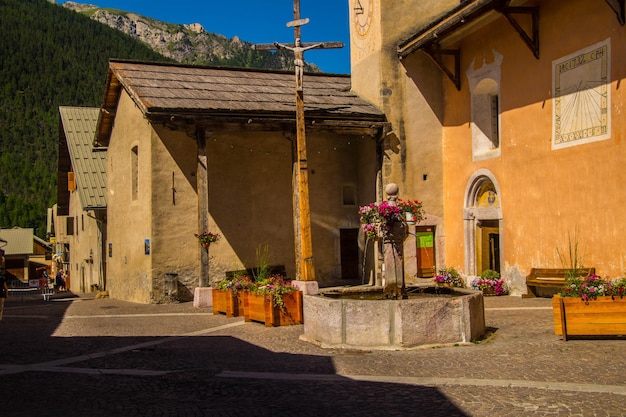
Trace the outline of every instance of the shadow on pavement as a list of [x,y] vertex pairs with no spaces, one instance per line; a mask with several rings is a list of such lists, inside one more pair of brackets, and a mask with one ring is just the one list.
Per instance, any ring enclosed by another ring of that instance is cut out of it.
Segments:
[[[7,302],[5,321],[0,326],[0,391],[4,393],[1,416],[321,416],[466,416],[463,412],[434,387],[352,380],[337,375],[331,356],[299,354],[272,351],[229,335],[175,336],[55,336],[58,327],[63,325],[64,315],[71,302],[58,300],[53,302]],[[218,316],[205,316],[215,327],[228,321]],[[159,326],[163,318],[155,315],[153,326]],[[277,329],[263,329],[264,335],[269,335]],[[95,317],[88,320],[104,320]],[[241,326],[257,326],[249,323]]]

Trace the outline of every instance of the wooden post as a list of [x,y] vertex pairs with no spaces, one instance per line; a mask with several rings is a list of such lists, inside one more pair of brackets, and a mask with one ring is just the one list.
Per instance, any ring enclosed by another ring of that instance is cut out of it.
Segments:
[[[301,48],[295,48],[294,52],[296,69],[296,129],[297,151],[298,183],[298,191],[299,199],[298,203],[300,224],[300,239],[301,249],[300,260],[301,280],[306,281],[311,281],[315,280],[315,274],[313,258],[311,231],[308,178],[308,170],[305,125],[304,108],[303,85],[304,50]],[[294,0],[294,21],[300,20],[300,7],[299,0]],[[300,38],[301,28],[299,24],[294,27],[294,34],[296,47],[300,45]]]
[[[208,176],[207,165],[206,142],[206,133],[204,127],[198,127],[196,133],[197,144],[198,148],[197,153],[197,173],[196,177],[198,197],[198,231],[201,233],[208,230],[208,218],[209,214],[208,205]],[[209,262],[208,251],[198,245],[201,260],[198,287],[209,287]]]
[[257,50],[285,49],[293,51],[296,83],[295,89],[296,101],[296,158],[294,177],[294,201],[294,212],[296,260],[296,279],[304,281],[315,281],[315,273],[312,243],[309,196],[308,173],[304,105],[303,85],[304,53],[308,49],[325,48],[340,48],[344,46],[342,42],[305,44],[301,43],[301,26],[305,24],[310,20],[300,18],[300,0],[294,0],[294,20],[287,23],[287,27],[294,27],[294,44],[286,45],[275,42],[274,44],[254,45]]

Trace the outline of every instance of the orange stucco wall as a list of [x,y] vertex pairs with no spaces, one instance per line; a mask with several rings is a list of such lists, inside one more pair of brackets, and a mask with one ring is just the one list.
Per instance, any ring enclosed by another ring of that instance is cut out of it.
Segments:
[[[470,95],[464,78],[462,91],[457,91],[450,82],[445,84],[444,155],[444,170],[446,246],[446,263],[461,267],[465,265],[463,213],[466,189],[471,175],[480,169],[488,169],[499,183],[502,214],[501,247],[504,263],[501,271],[513,280],[518,279],[517,274],[525,275],[532,267],[563,267],[555,249],[568,252],[568,236],[576,239],[585,266],[595,266],[600,274],[613,276],[624,275],[626,239],[622,231],[625,223],[623,185],[626,175],[620,167],[626,159],[623,138],[625,125],[620,113],[625,100],[619,82],[624,78],[626,38],[613,13],[606,5],[590,1],[540,2],[540,21],[541,57],[538,61],[510,25],[502,18],[476,32],[457,45],[463,51],[461,65],[463,72],[475,58],[478,67],[482,59],[493,60],[492,49],[503,56],[501,71],[501,157],[476,162],[472,161],[470,114]],[[610,37],[611,111],[612,132],[609,139],[556,150],[551,148],[552,111],[552,61]]]
[[[569,241],[577,241],[583,265],[596,267],[598,273],[614,277],[626,274],[626,245],[623,183],[626,179],[623,168],[626,152],[623,142],[626,125],[622,114],[626,99],[621,81],[626,74],[626,29],[618,23],[615,13],[606,3],[591,0],[522,2],[539,8],[540,59],[536,58],[512,26],[501,14],[493,12],[490,18],[463,30],[452,40],[443,41],[443,47],[460,50],[461,91],[419,50],[400,61],[396,53],[399,44],[456,5],[429,3],[428,13],[418,13],[424,2],[405,1],[401,12],[382,7],[378,25],[373,31],[378,48],[353,64],[353,86],[368,93],[386,113],[393,126],[396,144],[383,144],[386,157],[382,173],[384,183],[397,182],[404,195],[422,199],[427,212],[444,220],[437,226],[441,240],[439,267],[452,266],[469,275],[480,273],[474,254],[482,244],[468,230],[474,228],[472,207],[466,207],[472,179],[482,173],[492,179],[497,187],[499,206],[488,214],[500,228],[500,270],[516,294],[525,293],[524,278],[532,267],[562,268],[557,249],[567,253]],[[552,149],[553,109],[553,62],[606,39],[610,39],[610,138],[560,149]],[[472,97],[466,72],[474,62],[475,71],[493,62],[501,55],[499,94],[500,153],[489,159],[474,158],[472,148]],[[376,63],[377,78],[372,77],[372,63]],[[529,32],[530,28],[524,17],[518,17]],[[363,42],[352,34],[353,42]],[[365,82],[379,78],[379,83]]]

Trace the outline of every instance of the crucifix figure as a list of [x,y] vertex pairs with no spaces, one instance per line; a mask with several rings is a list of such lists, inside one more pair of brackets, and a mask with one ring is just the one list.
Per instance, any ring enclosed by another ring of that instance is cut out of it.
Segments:
[[305,47],[301,43],[300,38],[296,38],[294,46],[287,45],[276,42],[274,44],[277,49],[284,49],[291,50],[294,54],[294,61],[296,80],[296,91],[303,91],[303,80],[304,62],[303,55],[306,50],[319,48],[323,45],[322,43],[312,44]]
[[297,168],[294,173],[298,193],[294,192],[297,209],[294,213],[296,260],[296,279],[304,281],[315,281],[315,273],[313,261],[310,214],[308,181],[307,153],[306,146],[303,87],[304,52],[311,49],[332,48],[343,48],[343,42],[315,43],[301,43],[301,26],[308,23],[309,19],[300,19],[300,0],[294,0],[294,20],[287,23],[287,27],[294,27],[294,44],[281,44],[277,42],[270,44],[255,45],[256,50],[271,50],[284,49],[292,51],[294,55],[296,86],[296,140]]

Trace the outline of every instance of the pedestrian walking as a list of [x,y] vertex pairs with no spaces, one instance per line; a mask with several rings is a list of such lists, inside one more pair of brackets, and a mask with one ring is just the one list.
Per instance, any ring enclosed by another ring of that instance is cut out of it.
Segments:
[[60,292],[60,291],[64,291],[66,290],[66,286],[63,271],[59,270],[56,275],[55,280],[55,289]]

